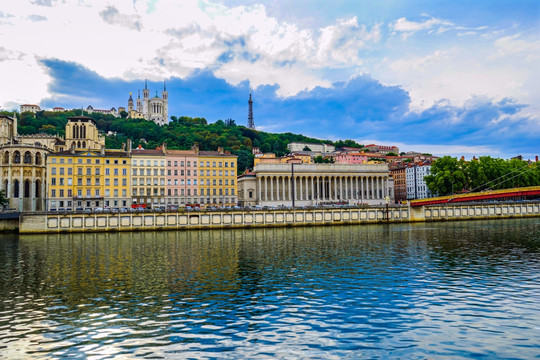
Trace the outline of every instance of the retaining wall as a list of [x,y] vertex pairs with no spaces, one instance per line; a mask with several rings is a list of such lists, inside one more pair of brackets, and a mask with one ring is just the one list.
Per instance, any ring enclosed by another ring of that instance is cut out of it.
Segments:
[[145,213],[93,214],[49,214],[27,213],[20,216],[19,233],[94,232],[121,231],[140,231],[163,230],[262,227],[305,226],[348,224],[358,224],[386,222],[435,221],[503,218],[540,216],[540,202],[534,203],[508,203],[435,206],[413,208],[405,207],[390,207],[388,211],[383,207],[378,208],[302,209],[286,209],[258,211],[190,212]]

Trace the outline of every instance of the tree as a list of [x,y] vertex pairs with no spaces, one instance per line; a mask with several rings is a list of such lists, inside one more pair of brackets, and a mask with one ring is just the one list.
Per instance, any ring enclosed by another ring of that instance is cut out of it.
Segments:
[[243,173],[246,169],[250,169],[253,168],[254,160],[254,156],[250,151],[246,150],[240,150],[233,153],[238,156],[237,157],[237,170],[238,174],[239,174]]
[[390,156],[397,156],[399,155],[393,152],[390,152],[385,155]]
[[120,111],[120,116],[122,119],[126,119],[128,117],[128,113],[124,110]]
[[467,182],[467,177],[463,167],[463,163],[457,161],[457,159],[450,156],[445,156],[438,159],[431,164],[431,175],[424,177],[424,179],[430,191],[441,196],[448,195],[458,192],[460,192],[465,189]]
[[5,197],[5,192],[4,190],[0,190],[0,206],[2,207],[3,211],[8,204],[9,204],[9,200]]

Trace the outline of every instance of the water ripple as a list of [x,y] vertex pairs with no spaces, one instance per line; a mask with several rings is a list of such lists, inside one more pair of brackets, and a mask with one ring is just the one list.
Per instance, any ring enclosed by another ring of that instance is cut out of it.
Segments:
[[153,233],[8,236],[0,242],[0,357],[11,359],[65,358],[126,359],[134,358],[163,359],[298,359],[363,359],[379,358],[438,359],[454,358],[525,359],[539,357],[540,351],[540,221],[533,219],[476,222],[320,228],[236,230]]

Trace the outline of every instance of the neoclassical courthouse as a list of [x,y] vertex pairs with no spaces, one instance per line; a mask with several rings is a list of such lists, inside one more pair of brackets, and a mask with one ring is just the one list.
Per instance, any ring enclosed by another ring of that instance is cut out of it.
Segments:
[[393,179],[389,175],[387,164],[258,164],[252,172],[241,175],[238,179],[238,197],[240,205],[281,206],[279,205],[291,206],[293,197],[295,206],[309,206],[334,203],[365,204],[375,205],[384,204],[387,196],[393,200]]

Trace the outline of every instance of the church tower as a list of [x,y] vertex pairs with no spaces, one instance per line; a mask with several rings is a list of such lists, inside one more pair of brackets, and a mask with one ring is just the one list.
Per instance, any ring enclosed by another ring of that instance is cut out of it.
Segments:
[[132,115],[131,114],[131,113],[134,109],[134,102],[132,97],[132,93],[130,91],[130,96],[128,100],[128,114]]
[[142,111],[144,115],[144,117],[147,121],[149,118],[149,90],[147,86],[147,80],[145,80],[145,87],[143,91],[143,107]]
[[163,107],[163,114],[164,122],[167,123],[168,123],[168,93],[166,89],[166,83],[164,80],[164,90],[162,91]]
[[142,112],[142,101],[140,97],[140,90],[138,91],[137,106],[137,112]]
[[251,91],[250,91],[248,103],[249,105],[248,116],[248,120],[247,127],[254,130],[255,128],[253,114],[253,102],[252,98]]

